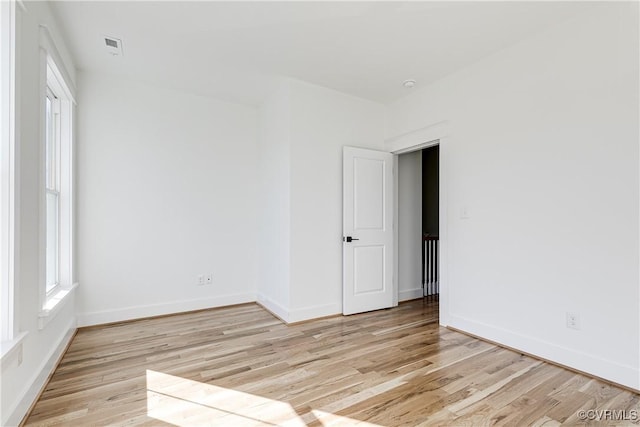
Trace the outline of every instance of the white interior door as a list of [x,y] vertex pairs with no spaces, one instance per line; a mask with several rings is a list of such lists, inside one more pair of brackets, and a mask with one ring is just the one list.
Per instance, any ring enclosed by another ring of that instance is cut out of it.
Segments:
[[390,153],[344,146],[343,151],[343,314],[351,314],[392,307],[393,301],[393,155]]

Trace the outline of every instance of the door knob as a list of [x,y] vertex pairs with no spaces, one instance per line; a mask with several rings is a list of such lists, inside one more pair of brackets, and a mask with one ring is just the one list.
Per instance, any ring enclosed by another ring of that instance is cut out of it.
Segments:
[[359,240],[358,238],[354,238],[350,236],[347,236],[343,238],[343,241],[350,242],[354,241]]

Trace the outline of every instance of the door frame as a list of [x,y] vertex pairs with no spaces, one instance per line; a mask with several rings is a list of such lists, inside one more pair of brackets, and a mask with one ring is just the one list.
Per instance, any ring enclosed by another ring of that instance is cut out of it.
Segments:
[[385,140],[385,148],[394,155],[394,206],[393,210],[394,214],[394,262],[393,280],[394,288],[394,306],[398,304],[399,285],[398,280],[398,227],[397,220],[399,211],[398,204],[398,155],[413,152],[432,146],[439,145],[439,240],[440,244],[439,287],[440,294],[439,299],[439,324],[447,327],[449,323],[449,303],[450,287],[448,266],[449,262],[448,249],[449,245],[448,234],[447,207],[447,157],[450,140],[450,123],[447,119],[416,130]]

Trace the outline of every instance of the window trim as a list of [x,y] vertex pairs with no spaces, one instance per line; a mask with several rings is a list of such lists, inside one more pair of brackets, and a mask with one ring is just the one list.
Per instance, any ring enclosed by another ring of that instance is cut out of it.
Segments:
[[16,3],[12,0],[0,2],[1,37],[0,78],[0,187],[0,223],[2,239],[0,243],[0,310],[2,314],[0,329],[0,343],[2,359],[15,347],[24,336],[18,334],[15,318],[15,266],[17,265],[16,236],[17,225],[16,220],[19,216],[19,206],[16,199],[17,181],[18,154],[15,142],[15,113],[16,99],[15,95],[16,61],[15,50],[16,36],[15,32],[16,24]]
[[42,330],[66,303],[76,287],[74,267],[75,218],[74,181],[74,139],[75,89],[53,40],[46,26],[40,26],[41,63],[40,98],[41,102],[40,139],[41,143],[40,166],[41,170],[40,191],[41,206],[40,211],[40,250],[43,255],[42,259],[46,261],[46,197],[48,192],[46,174],[46,98],[51,92],[57,99],[56,134],[60,141],[57,152],[59,169],[57,176],[58,212],[58,282],[54,288],[47,290],[46,277],[46,263],[42,262],[40,267],[39,284],[40,301],[38,319],[38,328]]

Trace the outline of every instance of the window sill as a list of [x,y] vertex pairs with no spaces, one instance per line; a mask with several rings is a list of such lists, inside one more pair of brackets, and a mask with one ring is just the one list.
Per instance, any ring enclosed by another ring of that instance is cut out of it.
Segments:
[[38,315],[38,329],[42,331],[45,327],[66,304],[69,300],[71,295],[78,284],[75,283],[68,287],[63,287],[54,294],[48,297],[43,308]]
[[15,337],[11,340],[4,341],[0,342],[0,363],[3,371],[5,366],[8,366],[15,357],[18,356],[18,366],[21,362],[22,342],[29,332],[24,331],[20,333]]

